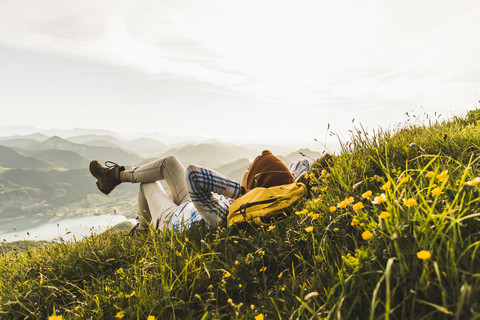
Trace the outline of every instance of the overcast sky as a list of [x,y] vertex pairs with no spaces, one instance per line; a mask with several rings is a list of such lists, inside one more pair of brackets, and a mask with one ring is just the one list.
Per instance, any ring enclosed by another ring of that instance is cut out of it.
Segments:
[[404,113],[462,115],[480,105],[480,1],[407,0],[399,1],[247,0],[238,1],[216,0],[76,0],[0,0],[0,126],[13,124],[66,129],[75,127],[105,129],[121,132],[167,132],[172,134],[193,135],[229,140],[296,141],[300,146],[316,138],[323,141],[328,122],[335,133],[352,128],[352,119],[369,128],[390,127],[407,119]]

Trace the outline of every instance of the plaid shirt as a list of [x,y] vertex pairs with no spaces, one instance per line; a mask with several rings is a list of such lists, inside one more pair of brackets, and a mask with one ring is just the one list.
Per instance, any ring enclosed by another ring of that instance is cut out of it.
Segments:
[[[241,193],[241,187],[239,183],[230,179],[215,171],[200,166],[190,165],[186,167],[187,177],[187,185],[191,200],[180,205],[172,215],[171,224],[174,229],[189,228],[204,220],[211,226],[225,225],[230,205]],[[309,171],[309,164],[307,160],[294,162],[289,168],[296,178],[301,174]]]
[[180,229],[181,227],[188,228],[204,220],[210,225],[224,225],[228,214],[228,210],[233,200],[239,196],[241,192],[241,187],[239,183],[230,179],[215,171],[200,166],[190,165],[186,168],[187,174],[187,185],[191,200],[186,202],[179,206],[173,214],[171,222],[173,228]]

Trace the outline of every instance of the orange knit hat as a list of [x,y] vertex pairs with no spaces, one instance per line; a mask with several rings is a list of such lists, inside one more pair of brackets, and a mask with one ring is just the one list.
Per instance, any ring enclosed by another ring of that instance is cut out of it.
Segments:
[[264,187],[266,188],[286,184],[293,183],[294,179],[287,167],[282,161],[268,150],[264,150],[250,165],[243,177],[241,185],[248,191],[258,187]]

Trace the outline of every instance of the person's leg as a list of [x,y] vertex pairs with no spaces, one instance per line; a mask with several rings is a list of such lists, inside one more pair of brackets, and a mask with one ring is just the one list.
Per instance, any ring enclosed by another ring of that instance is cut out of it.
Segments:
[[143,229],[147,228],[149,224],[161,230],[170,225],[171,218],[174,212],[178,207],[178,205],[174,203],[166,193],[159,181],[147,183],[141,183],[140,185],[138,197],[138,209],[139,219],[140,219],[138,228]]
[[178,205],[190,199],[189,196],[185,176],[185,169],[176,156],[169,156],[132,169],[120,172],[120,179],[122,182],[145,183],[150,183],[161,180],[165,180],[168,186],[172,196],[173,202]]
[[142,191],[142,188],[139,188],[137,203],[138,213],[138,229],[146,229],[152,220],[152,219],[148,203]]
[[213,193],[219,194],[229,198],[234,199],[241,195],[241,187],[239,183],[228,178],[215,171],[200,166],[192,165],[188,165],[186,170],[187,172],[187,185],[191,200],[202,216],[208,224],[213,225],[221,224],[225,223],[231,201],[227,202],[221,201],[214,196]]

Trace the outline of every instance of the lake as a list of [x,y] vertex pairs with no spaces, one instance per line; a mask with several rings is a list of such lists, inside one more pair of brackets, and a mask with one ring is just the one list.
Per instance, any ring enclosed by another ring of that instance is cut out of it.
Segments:
[[23,240],[31,240],[38,241],[43,240],[50,241],[55,238],[67,241],[79,240],[84,237],[103,232],[121,222],[129,221],[136,225],[136,219],[129,219],[122,215],[99,215],[97,216],[65,217],[40,217],[24,218],[12,221],[0,222],[0,241],[4,241],[11,242]]

